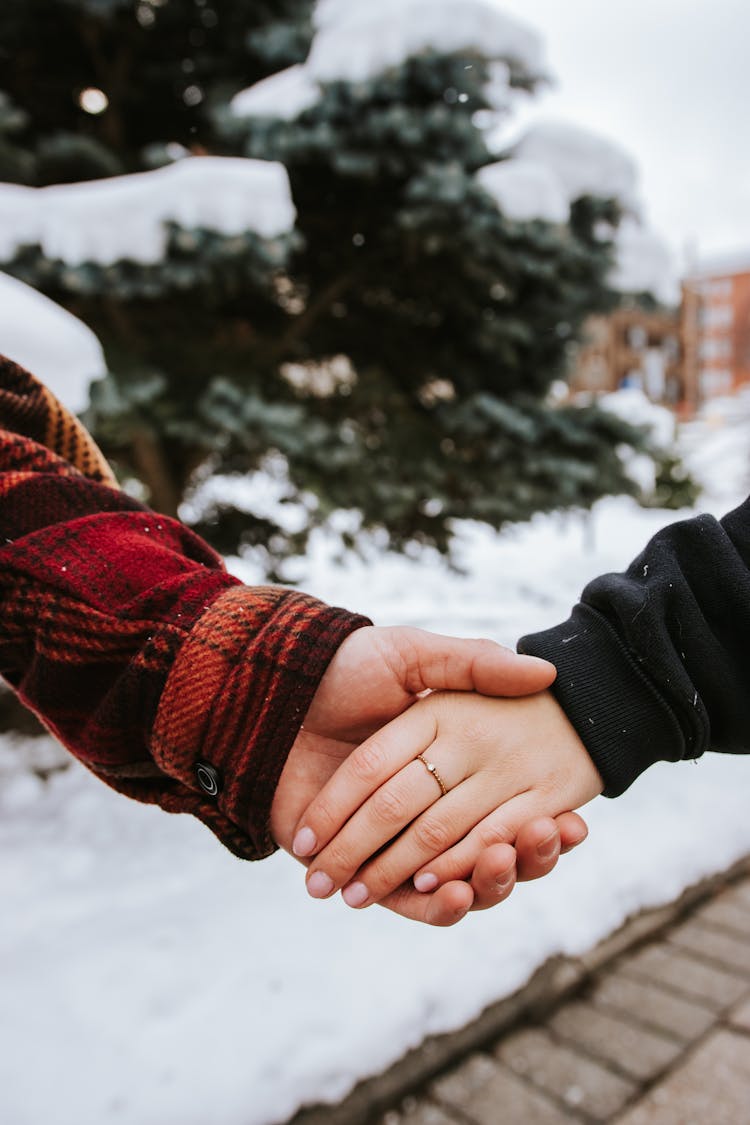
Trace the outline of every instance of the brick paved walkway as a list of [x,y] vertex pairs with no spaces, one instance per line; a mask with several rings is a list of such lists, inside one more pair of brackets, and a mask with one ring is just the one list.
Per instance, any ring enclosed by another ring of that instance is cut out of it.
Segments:
[[506,1033],[420,1090],[397,1109],[372,1119],[380,1125],[559,1125],[605,1123],[620,1125],[750,1125],[750,876],[746,876],[702,904],[658,938],[610,962],[587,983],[583,991],[551,1011],[543,1020]]
[[544,966],[521,992],[494,1005],[463,1030],[429,1040],[381,1075],[364,1081],[340,1105],[304,1108],[288,1125],[663,1125],[750,1125],[750,856],[725,874],[688,890],[676,903],[641,914],[582,958],[558,958]]

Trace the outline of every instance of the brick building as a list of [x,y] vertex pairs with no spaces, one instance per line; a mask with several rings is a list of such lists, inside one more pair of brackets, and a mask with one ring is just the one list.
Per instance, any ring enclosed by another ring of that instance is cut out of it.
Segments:
[[649,310],[632,303],[626,303],[608,315],[590,316],[584,327],[582,342],[576,351],[569,380],[570,390],[598,393],[614,391],[624,386],[638,386],[654,401],[676,406],[685,398],[685,391],[681,360],[681,327],[679,311]]
[[662,403],[689,417],[704,400],[733,392],[750,382],[750,251],[707,262],[690,273],[683,283],[679,310],[649,310],[627,302],[608,316],[593,316],[584,327],[583,338],[573,357],[569,384],[572,392],[581,391],[598,394],[629,386],[640,387],[652,401]]
[[750,251],[707,262],[683,281],[683,314],[684,368],[687,381],[695,385],[698,401],[734,391],[750,382]]

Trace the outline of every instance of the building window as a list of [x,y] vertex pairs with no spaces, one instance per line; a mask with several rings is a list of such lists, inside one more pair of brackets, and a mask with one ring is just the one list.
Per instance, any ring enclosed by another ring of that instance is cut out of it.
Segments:
[[703,361],[719,360],[727,360],[732,354],[732,343],[730,338],[721,336],[722,337],[709,337],[702,339],[700,346],[700,356]]
[[733,380],[731,371],[724,369],[704,369],[700,375],[700,383],[702,391],[705,396],[710,397],[730,393],[733,387]]
[[631,325],[627,331],[627,343],[630,348],[637,351],[643,350],[646,346],[648,341],[648,336],[645,328],[640,325]]
[[700,323],[702,327],[715,329],[722,328],[731,327],[733,323],[733,306],[729,304],[722,304],[710,305],[711,304],[702,306],[700,317]]
[[731,298],[733,293],[733,283],[732,279],[724,279],[720,280],[709,280],[702,283],[700,287],[701,291],[704,296],[716,299],[724,299]]

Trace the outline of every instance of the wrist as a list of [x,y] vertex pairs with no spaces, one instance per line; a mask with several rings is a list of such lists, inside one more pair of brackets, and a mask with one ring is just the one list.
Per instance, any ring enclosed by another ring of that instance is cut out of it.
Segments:
[[685,756],[685,741],[680,725],[666,702],[605,617],[591,607],[581,604],[576,607],[568,621],[544,632],[522,637],[518,649],[547,658],[557,667],[558,676],[550,689],[589,754],[602,778],[604,796],[615,797],[625,791],[648,766],[659,760],[679,760]]

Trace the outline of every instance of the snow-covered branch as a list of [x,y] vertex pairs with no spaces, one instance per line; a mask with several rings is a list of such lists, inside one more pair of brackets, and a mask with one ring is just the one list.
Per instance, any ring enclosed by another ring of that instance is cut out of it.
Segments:
[[230,236],[251,230],[268,239],[292,230],[296,216],[286,170],[281,164],[236,158],[212,157],[190,157],[158,170],[118,177],[35,189],[5,184],[0,186],[0,260],[10,260],[22,245],[40,245],[46,257],[76,266],[88,261],[103,265],[126,259],[146,264],[160,262],[165,253],[168,226],[171,222],[187,229],[206,229]]

